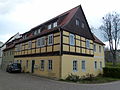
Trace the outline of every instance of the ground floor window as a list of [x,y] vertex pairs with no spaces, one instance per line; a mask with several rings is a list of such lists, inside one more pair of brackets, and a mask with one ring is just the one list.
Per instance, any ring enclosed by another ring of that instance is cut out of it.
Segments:
[[97,69],[97,61],[94,61],[94,68]]
[[102,69],[102,61],[100,61],[100,69]]
[[28,60],[26,60],[26,66],[28,69]]
[[81,64],[82,68],[83,73],[86,69],[86,63],[84,59],[82,62],[82,66]]
[[44,60],[40,60],[40,69],[43,70],[44,70]]
[[52,70],[52,60],[48,60],[48,69],[51,70]]
[[73,61],[73,71],[77,71],[77,61],[75,61],[77,60]]

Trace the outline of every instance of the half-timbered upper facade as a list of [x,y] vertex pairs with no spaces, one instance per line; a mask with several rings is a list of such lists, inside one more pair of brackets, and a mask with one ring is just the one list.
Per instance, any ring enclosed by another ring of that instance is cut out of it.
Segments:
[[[100,62],[102,62],[102,67],[104,67],[104,52],[103,48],[104,44],[92,34],[90,29],[83,11],[81,6],[78,6],[52,19],[33,28],[29,31],[23,34],[22,35],[22,39],[18,42],[15,45],[15,62],[19,62],[21,63],[23,68],[22,68],[24,72],[30,72],[43,76],[59,78],[65,78],[68,74],[73,73],[74,73],[80,76],[85,74],[88,73],[92,73],[96,75],[98,74],[98,70],[97,72],[93,71],[94,65],[94,58],[96,57],[100,57]],[[95,43],[96,43],[101,46],[101,52],[100,56],[99,55],[94,53],[94,49]],[[86,68],[85,72],[83,71],[82,73],[82,68]],[[86,65],[87,66],[82,66],[82,65]],[[95,56],[95,55],[97,55],[99,56]]]

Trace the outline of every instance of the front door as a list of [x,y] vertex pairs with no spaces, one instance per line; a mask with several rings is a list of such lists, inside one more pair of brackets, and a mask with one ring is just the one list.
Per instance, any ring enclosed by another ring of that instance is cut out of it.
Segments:
[[34,73],[34,68],[35,60],[32,60],[32,63],[31,72]]

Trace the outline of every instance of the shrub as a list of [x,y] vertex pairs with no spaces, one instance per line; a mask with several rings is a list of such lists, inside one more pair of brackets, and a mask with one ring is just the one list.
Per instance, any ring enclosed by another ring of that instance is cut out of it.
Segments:
[[107,77],[120,78],[120,67],[106,67],[104,68],[103,69],[103,73],[105,74],[102,74],[106,77]]
[[95,76],[92,74],[88,74],[90,73],[86,74],[86,75],[81,77],[82,81],[83,80],[91,81],[94,80]]
[[70,81],[76,82],[80,80],[80,77],[76,75],[71,74],[69,75],[68,76],[65,80]]

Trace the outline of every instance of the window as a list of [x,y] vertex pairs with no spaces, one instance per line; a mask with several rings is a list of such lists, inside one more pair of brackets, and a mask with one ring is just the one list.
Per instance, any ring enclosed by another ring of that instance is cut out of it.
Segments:
[[41,42],[40,40],[41,44],[40,46],[45,46],[45,37],[41,37]]
[[19,51],[19,45],[16,45],[16,51]]
[[22,65],[22,60],[20,60],[20,64]]
[[94,68],[97,69],[97,61],[94,61]]
[[86,40],[86,48],[90,48],[90,41],[88,40]]
[[41,28],[38,29],[38,35],[41,31]]
[[100,69],[102,69],[102,61],[100,61]]
[[73,71],[77,71],[77,61],[73,61]]
[[94,44],[94,52],[96,52],[96,44]]
[[40,43],[41,39],[39,37],[37,40],[37,47],[40,47],[41,44]]
[[80,26],[80,22],[77,18],[76,21],[76,26]]
[[82,28],[86,27],[85,26],[84,22],[82,22],[81,25]]
[[28,43],[28,49],[31,49],[32,47],[32,42],[30,40]]
[[53,25],[53,27],[56,27],[57,26],[57,22],[54,22]]
[[53,43],[53,34],[49,35],[48,36],[48,45],[52,45]]
[[52,70],[52,60],[48,60],[48,69],[51,70]]
[[48,29],[51,29],[52,27],[52,25],[50,23],[48,26]]
[[34,35],[37,35],[38,34],[38,30],[35,30],[34,33]]
[[40,69],[43,70],[44,70],[44,60],[41,60],[40,66],[41,64]]
[[26,60],[26,68],[28,68],[28,60]]
[[86,68],[85,63],[85,61],[82,61],[82,66],[81,64],[82,68],[83,73],[84,72]]
[[99,52],[101,52],[101,46],[99,46]]
[[70,45],[75,45],[75,41],[74,34],[70,34],[69,38],[70,42],[69,41]]
[[21,52],[22,48],[22,44],[20,44],[20,49],[19,49]]

